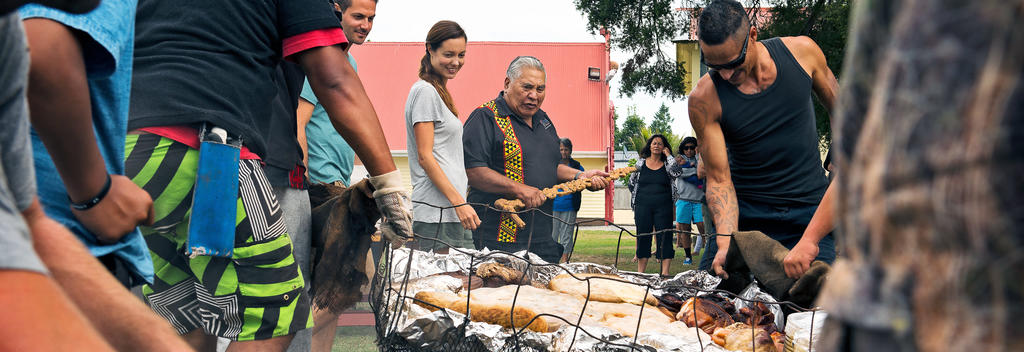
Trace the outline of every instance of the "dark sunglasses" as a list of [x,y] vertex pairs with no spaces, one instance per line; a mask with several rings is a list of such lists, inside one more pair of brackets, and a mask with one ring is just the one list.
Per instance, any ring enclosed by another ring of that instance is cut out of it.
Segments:
[[737,58],[727,63],[723,64],[709,64],[705,61],[703,52],[701,49],[701,63],[702,63],[712,70],[726,70],[733,69],[740,66],[744,63],[746,54],[749,37],[746,37],[744,41],[740,54]]
[[682,147],[683,150],[687,150],[696,149],[696,146],[691,145],[687,145]]

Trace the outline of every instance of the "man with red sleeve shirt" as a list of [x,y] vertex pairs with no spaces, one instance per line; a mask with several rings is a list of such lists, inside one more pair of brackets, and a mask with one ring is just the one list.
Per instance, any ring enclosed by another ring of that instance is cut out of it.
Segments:
[[[211,350],[218,336],[234,340],[234,349],[284,350],[295,332],[311,326],[309,298],[297,267],[278,203],[259,163],[269,144],[256,128],[279,92],[272,78],[281,60],[297,61],[308,75],[309,82],[340,133],[351,144],[371,175],[378,206],[387,219],[381,230],[389,240],[400,240],[412,234],[408,201],[376,115],[344,51],[347,41],[327,0],[251,1],[230,2],[199,0],[141,0],[138,5],[135,68],[127,147],[126,174],[154,198],[155,224],[142,229],[153,259],[157,278],[143,290],[149,303],[199,350]],[[198,162],[198,127],[203,124],[224,128],[230,136],[243,141],[239,171],[239,196],[232,258],[184,255]]]

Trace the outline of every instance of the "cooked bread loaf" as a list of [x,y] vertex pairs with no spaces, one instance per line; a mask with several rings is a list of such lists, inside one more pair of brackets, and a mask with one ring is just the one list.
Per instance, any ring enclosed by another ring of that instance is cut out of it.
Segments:
[[575,274],[576,278],[567,274],[560,274],[550,281],[549,286],[551,290],[574,295],[585,299],[588,294],[588,281],[589,283],[589,297],[591,301],[615,303],[627,303],[638,305],[645,303],[655,306],[659,303],[657,299],[645,286],[625,282],[603,279],[608,278],[622,280],[618,276],[607,274]]
[[[456,294],[448,291],[424,291],[416,294],[417,303],[432,310],[436,310],[435,306],[449,309],[465,314],[467,306],[467,292],[469,299],[470,320],[484,322],[519,329],[525,327],[530,330],[540,332],[552,332],[569,323],[576,324],[578,320],[580,326],[603,326],[611,328],[627,336],[635,336],[639,322],[640,332],[658,332],[668,334],[684,333],[688,328],[682,324],[671,324],[675,320],[664,314],[655,306],[646,304],[642,306],[625,303],[613,303],[593,301],[587,303],[584,311],[584,300],[578,296],[530,286],[509,285],[496,288],[482,288]],[[515,307],[513,311],[513,298],[515,298]]]

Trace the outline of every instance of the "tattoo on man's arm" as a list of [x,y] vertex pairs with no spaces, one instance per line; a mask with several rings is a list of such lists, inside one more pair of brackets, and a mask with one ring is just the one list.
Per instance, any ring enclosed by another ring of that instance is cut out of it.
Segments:
[[713,183],[709,183],[706,195],[708,204],[714,212],[715,225],[718,233],[724,233],[729,234],[735,232],[738,226],[738,207],[735,192],[732,188],[719,184]]

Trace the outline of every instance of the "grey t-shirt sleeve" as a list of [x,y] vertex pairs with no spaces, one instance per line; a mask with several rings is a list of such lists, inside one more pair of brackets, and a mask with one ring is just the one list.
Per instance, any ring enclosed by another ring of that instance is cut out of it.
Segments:
[[10,195],[5,187],[0,187],[0,199],[0,235],[0,270],[25,270],[46,273],[45,268],[33,249],[29,231],[19,211],[13,207]]
[[443,109],[448,109],[434,87],[428,83],[421,81],[415,84],[410,91],[409,102],[408,106],[411,108],[410,115],[410,123],[414,124],[420,122],[440,122],[445,114]]
[[31,205],[36,194],[32,154],[29,139],[28,115],[26,96],[28,61],[28,51],[19,17],[14,13],[0,16],[0,82],[5,82],[0,87],[0,126],[5,126],[0,131],[0,269],[15,269],[47,272],[33,250],[29,231],[20,212]]
[[4,82],[0,87],[0,126],[4,126],[0,131],[0,156],[7,189],[9,197],[13,197],[17,212],[26,209],[32,202],[36,194],[36,187],[28,120],[28,112],[26,96],[27,91],[28,50],[19,18],[15,13],[0,17],[0,36],[3,40],[0,45],[0,82]]
[[[30,206],[37,194],[32,150],[29,138],[30,134],[28,120],[27,109],[21,108],[22,112],[13,114],[9,111],[0,112],[4,115],[2,125],[7,127],[0,130],[0,139],[3,162],[3,172],[5,173],[10,194],[18,211],[24,210]],[[28,103],[20,103],[24,106]]]

